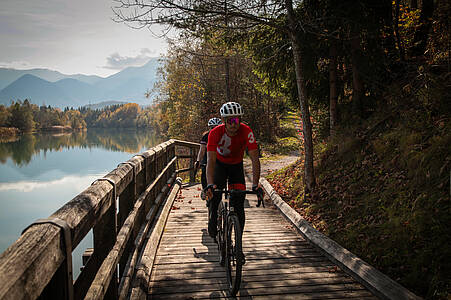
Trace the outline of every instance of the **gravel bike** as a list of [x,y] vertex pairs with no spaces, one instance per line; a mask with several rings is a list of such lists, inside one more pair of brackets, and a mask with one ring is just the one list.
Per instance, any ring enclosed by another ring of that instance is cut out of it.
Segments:
[[233,199],[238,196],[244,194],[256,194],[258,198],[257,208],[262,204],[264,208],[263,194],[263,190],[260,188],[255,191],[245,190],[225,190],[215,189],[214,192],[224,194],[225,196],[219,204],[218,209],[217,236],[217,241],[221,265],[225,264],[227,280],[229,289],[231,295],[235,296],[240,287],[242,275],[242,267],[245,262],[245,259],[242,250],[242,235],[241,228],[238,217],[233,206],[230,205],[229,200]]

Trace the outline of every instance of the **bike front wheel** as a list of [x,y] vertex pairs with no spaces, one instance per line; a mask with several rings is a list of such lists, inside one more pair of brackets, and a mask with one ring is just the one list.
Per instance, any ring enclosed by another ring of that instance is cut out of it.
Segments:
[[242,275],[242,265],[243,261],[241,228],[238,217],[236,215],[232,215],[228,217],[226,236],[226,268],[227,280],[229,285],[229,289],[232,296],[235,296],[238,291],[240,287]]
[[221,200],[218,207],[217,229],[217,240],[219,256],[219,261],[222,266],[224,266],[226,247],[225,242],[225,236],[224,232],[226,231],[225,225],[226,217],[224,204]]

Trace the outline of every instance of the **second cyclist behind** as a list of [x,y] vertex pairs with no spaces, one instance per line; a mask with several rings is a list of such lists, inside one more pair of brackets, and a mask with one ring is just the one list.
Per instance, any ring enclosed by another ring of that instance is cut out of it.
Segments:
[[205,200],[205,196],[204,189],[206,188],[207,184],[206,174],[207,156],[206,149],[207,147],[208,137],[211,130],[222,123],[221,119],[215,117],[210,119],[209,118],[208,124],[209,130],[203,133],[200,143],[200,147],[195,165],[196,171],[200,166],[202,171],[201,174],[201,181],[202,189],[201,196],[202,200]]

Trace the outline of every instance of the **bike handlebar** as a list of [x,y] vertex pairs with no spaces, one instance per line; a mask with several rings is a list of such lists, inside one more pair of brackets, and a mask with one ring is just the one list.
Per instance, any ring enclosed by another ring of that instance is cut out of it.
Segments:
[[259,189],[255,191],[249,190],[241,190],[233,189],[231,190],[215,189],[212,191],[214,192],[227,195],[231,195],[248,194],[253,194],[257,195],[258,200],[257,207],[261,207],[260,206],[262,203],[264,208],[265,206],[263,198],[264,194],[263,189]]

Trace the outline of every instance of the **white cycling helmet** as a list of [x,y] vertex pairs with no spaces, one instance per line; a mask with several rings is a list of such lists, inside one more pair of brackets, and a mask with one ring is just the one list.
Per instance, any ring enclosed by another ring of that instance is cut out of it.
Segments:
[[222,123],[221,119],[215,117],[210,119],[209,118],[208,125],[210,127],[212,127],[217,126],[222,124]]
[[237,116],[241,116],[243,115],[243,111],[241,106],[239,103],[233,102],[228,102],[224,104],[223,104],[221,108],[220,109],[220,113],[221,117]]

